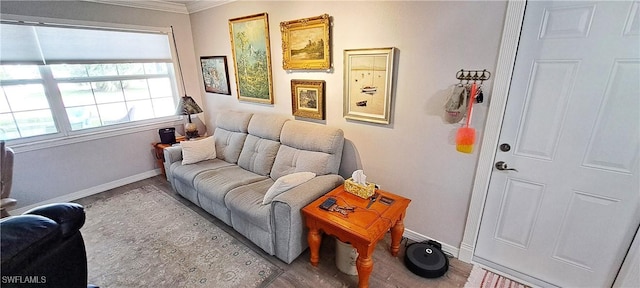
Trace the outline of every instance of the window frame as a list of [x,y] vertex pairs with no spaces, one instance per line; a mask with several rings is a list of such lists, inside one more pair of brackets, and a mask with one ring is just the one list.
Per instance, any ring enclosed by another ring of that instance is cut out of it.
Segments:
[[[46,65],[39,65],[31,63],[26,64],[38,65],[42,79],[16,80],[4,80],[3,84],[39,83],[43,85],[58,132],[54,133],[6,140],[7,144],[11,146],[18,152],[42,149],[58,146],[84,142],[157,129],[169,126],[183,125],[183,116],[175,115],[161,117],[77,130],[72,130],[58,87],[50,87],[59,83],[68,83],[61,80],[54,79],[50,68]],[[91,27],[127,31],[147,31],[153,33],[167,33],[172,61],[167,63],[173,64],[173,69],[169,69],[168,75],[176,81],[172,83],[174,103],[178,103],[180,95],[184,93],[183,88],[178,85],[182,80],[180,68],[177,58],[172,27],[157,27],[112,23],[49,18],[7,14],[1,14],[0,19],[8,21],[21,21],[27,23],[44,23],[55,25],[69,26],[69,28]],[[141,78],[137,76],[128,77],[122,76],[132,80]],[[97,64],[86,61],[78,64]],[[85,80],[90,81],[86,79],[78,79],[81,83]]]

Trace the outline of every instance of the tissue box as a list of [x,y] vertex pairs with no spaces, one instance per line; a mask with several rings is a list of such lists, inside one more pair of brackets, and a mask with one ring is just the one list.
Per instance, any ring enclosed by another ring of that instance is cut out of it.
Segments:
[[353,181],[352,178],[350,178],[346,180],[345,179],[344,186],[345,191],[360,197],[366,199],[370,197],[374,194],[375,190],[375,184],[371,183],[367,183],[367,185],[365,186],[359,184]]

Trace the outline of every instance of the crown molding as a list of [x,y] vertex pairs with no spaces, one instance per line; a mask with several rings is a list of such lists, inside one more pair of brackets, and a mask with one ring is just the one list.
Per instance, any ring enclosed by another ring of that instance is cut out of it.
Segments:
[[174,3],[166,1],[153,1],[155,0],[147,1],[130,1],[108,0],[85,0],[83,1],[105,4],[137,8],[160,11],[177,13],[184,14],[190,14],[185,4]]
[[237,1],[235,0],[200,0],[196,1],[192,1],[186,4],[186,8],[187,8],[189,14],[198,12],[215,7],[227,4],[233,2]]
[[152,10],[185,14],[189,14],[194,13],[236,1],[237,0],[201,0],[185,1],[184,4],[165,0],[130,1],[118,0],[85,0],[83,1],[105,4]]

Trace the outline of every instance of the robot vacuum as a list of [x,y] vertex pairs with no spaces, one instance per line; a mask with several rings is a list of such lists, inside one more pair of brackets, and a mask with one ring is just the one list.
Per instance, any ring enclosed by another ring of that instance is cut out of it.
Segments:
[[429,241],[414,243],[406,247],[404,262],[408,269],[415,274],[425,278],[436,278],[442,276],[448,271],[449,261],[446,255],[441,251],[441,244],[435,241],[429,240]]

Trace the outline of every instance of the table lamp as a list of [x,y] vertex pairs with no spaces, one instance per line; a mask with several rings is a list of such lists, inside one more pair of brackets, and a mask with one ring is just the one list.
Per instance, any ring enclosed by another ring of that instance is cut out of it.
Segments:
[[199,135],[196,124],[192,122],[191,118],[191,114],[203,113],[203,111],[195,101],[192,97],[186,95],[181,98],[176,111],[176,115],[187,115],[188,121],[184,126],[186,139],[196,138],[200,136]]

